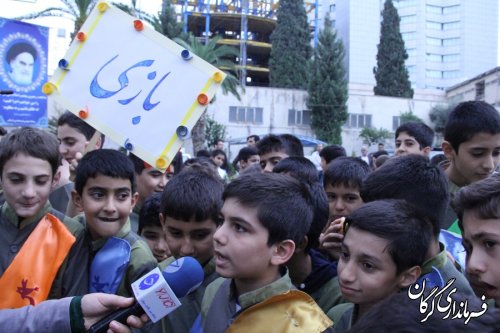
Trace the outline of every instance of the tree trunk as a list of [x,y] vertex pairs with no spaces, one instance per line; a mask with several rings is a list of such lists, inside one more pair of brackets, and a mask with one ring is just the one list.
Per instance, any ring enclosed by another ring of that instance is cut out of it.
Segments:
[[206,149],[205,144],[205,138],[206,116],[206,108],[203,113],[193,128],[191,134],[192,141],[193,147],[193,152],[195,156],[196,154],[199,150]]

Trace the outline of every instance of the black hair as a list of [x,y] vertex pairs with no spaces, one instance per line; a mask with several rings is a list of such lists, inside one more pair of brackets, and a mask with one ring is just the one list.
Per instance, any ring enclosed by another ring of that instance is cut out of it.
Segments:
[[302,157],[290,157],[280,160],[273,170],[274,173],[285,173],[289,174],[295,178],[306,181],[309,183],[319,182],[319,177],[318,172],[315,166],[308,158]]
[[12,131],[5,135],[0,142],[0,177],[1,177],[5,164],[14,156],[18,154],[23,154],[46,161],[50,164],[53,176],[55,175],[60,164],[61,158],[59,151],[59,144],[57,138],[52,134],[37,128],[23,127]]
[[145,227],[154,226],[158,227],[162,227],[159,217],[160,209],[161,193],[154,193],[147,197],[144,201],[142,205],[139,213],[138,234],[140,235]]
[[379,150],[377,151],[372,154],[372,158],[377,158],[383,155],[389,155],[387,151],[385,150]]
[[7,134],[8,133],[6,129],[4,127],[0,126],[0,136],[3,136]]
[[370,174],[364,181],[361,188],[360,194],[364,202],[385,199],[401,199],[405,200],[416,207],[429,217],[433,225],[433,231],[436,238],[440,234],[440,223],[444,218],[448,207],[449,201],[448,181],[444,172],[437,167],[430,164],[429,160],[423,156],[413,154],[391,158],[375,171]]
[[243,160],[244,161],[248,161],[248,160],[251,156],[258,155],[258,152],[256,148],[254,147],[242,147],[244,148],[240,149],[238,154],[235,160],[236,163]]
[[167,183],[163,191],[161,198],[160,211],[164,217],[169,217],[187,222],[191,221],[200,222],[211,219],[218,225],[220,213],[223,204],[222,197],[224,186],[219,176],[205,166],[196,163],[184,167],[184,169]]
[[57,126],[62,126],[66,124],[70,127],[75,129],[79,132],[84,135],[87,140],[90,140],[96,131],[94,128],[78,117],[69,111],[65,111],[58,119]]
[[146,170],[146,165],[144,161],[140,158],[135,155],[136,154],[131,153],[130,152],[129,157],[132,162],[134,166],[134,170],[137,175],[140,175],[145,168]]
[[196,157],[206,157],[210,158],[211,156],[211,155],[210,151],[209,151],[205,149],[202,149],[198,151],[197,150]]
[[257,135],[250,135],[246,138],[247,142],[250,138],[254,138],[254,140],[257,144],[258,141],[260,141],[260,137]]
[[[427,320],[423,321],[427,314],[420,311],[421,299],[411,299],[407,292],[400,292],[392,295],[379,302],[372,307],[356,321],[349,331],[349,333],[363,333],[367,332],[374,333],[399,332],[410,333],[439,333],[443,332],[452,333],[495,333],[500,332],[500,310],[490,306],[485,313],[474,318],[465,324],[466,317],[460,319],[452,318],[444,319],[445,313],[438,311],[429,311]],[[474,296],[464,293],[458,288],[454,294],[453,293],[453,306],[457,305],[457,311],[462,311],[458,305],[462,303],[466,303],[470,312],[481,313],[483,302]],[[429,295],[431,290],[426,290],[424,295]],[[446,301],[446,304],[452,304]]]
[[475,135],[479,133],[488,133],[492,135],[500,133],[500,116],[497,110],[491,105],[482,101],[468,101],[458,104],[450,113],[445,124],[444,135],[444,140],[448,141],[456,153],[458,153],[460,144],[469,140]]
[[77,166],[75,178],[75,191],[81,196],[84,188],[89,178],[95,178],[100,175],[121,179],[129,179],[131,186],[131,194],[135,193],[136,186],[135,181],[134,166],[132,162],[125,154],[113,149],[101,149],[91,151],[85,154]]
[[6,57],[7,63],[9,63],[20,54],[25,52],[31,54],[32,56],[35,61],[37,57],[37,53],[33,45],[30,44],[25,42],[19,42],[21,43],[17,43],[10,47],[10,48],[7,52],[7,53]]
[[426,256],[432,237],[432,227],[429,219],[413,206],[403,200],[377,200],[363,205],[347,217],[345,221],[346,231],[346,236],[351,228],[363,231],[388,241],[386,250],[393,260],[397,269],[397,275],[414,266],[422,266],[425,260]]
[[421,150],[427,147],[432,147],[434,139],[434,131],[428,126],[422,122],[410,121],[411,122],[406,122],[400,125],[397,129],[395,134],[396,141],[400,133],[406,133],[417,141],[419,145],[419,149]]
[[304,182],[299,181],[288,175],[272,173],[253,173],[241,175],[226,186],[223,196],[224,201],[230,198],[236,199],[241,205],[257,209],[257,217],[259,221],[269,232],[269,236],[267,244],[271,246],[279,242],[286,240],[292,240],[297,246],[302,241],[308,232],[312,222],[313,214],[311,191],[308,185]]
[[225,170],[228,171],[228,162],[226,152],[225,154],[224,150],[219,149],[215,149],[211,151],[211,157],[214,158],[219,155],[223,155],[224,157],[224,161],[220,168]]
[[339,157],[329,163],[327,168],[324,173],[323,178],[323,184],[325,188],[327,184],[334,186],[340,186],[361,189],[363,180],[370,174],[371,170],[367,163],[356,157]]
[[462,188],[456,192],[452,201],[452,205],[459,219],[459,225],[463,232],[463,215],[465,210],[472,210],[482,219],[500,219],[500,174],[494,174],[488,178],[475,182]]
[[325,147],[319,152],[319,156],[323,158],[327,164],[339,157],[347,156],[345,148],[339,145],[333,144]]
[[314,210],[313,219],[307,235],[308,241],[305,251],[307,252],[312,248],[317,248],[319,245],[319,237],[327,222],[329,217],[329,210],[328,199],[324,190],[319,180],[317,169],[311,161],[304,157],[290,157],[282,160],[273,168],[273,173],[281,173],[290,175],[300,181],[305,181],[310,187],[312,194],[312,202]]
[[282,152],[286,154],[290,157],[295,156],[304,156],[302,144],[298,138],[294,136],[289,134],[285,134],[279,135],[270,134],[261,139],[257,144],[257,148],[260,156],[272,152]]

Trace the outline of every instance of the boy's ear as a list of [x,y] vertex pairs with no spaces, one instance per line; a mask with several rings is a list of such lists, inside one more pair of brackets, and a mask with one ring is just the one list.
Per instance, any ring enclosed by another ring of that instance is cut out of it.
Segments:
[[428,157],[430,152],[432,149],[432,148],[428,146],[426,147],[421,150],[425,157],[426,156]]
[[274,266],[279,266],[284,264],[287,263],[294,253],[295,251],[295,243],[291,240],[285,240],[280,242],[279,242],[274,245],[274,250],[273,254],[271,258],[271,264]]
[[77,190],[72,190],[71,194],[72,198],[73,205],[77,208],[79,212],[83,212],[83,204],[81,196],[75,191]]
[[61,176],[61,171],[58,169],[54,175],[52,180],[51,187],[51,192],[56,189],[59,183]]
[[405,288],[416,282],[418,278],[421,274],[421,267],[419,266],[414,266],[410,268],[399,274],[399,287],[401,288]]
[[135,206],[138,200],[139,196],[138,192],[134,192],[132,196],[131,197],[131,204],[130,213],[132,213]]
[[441,146],[443,152],[448,159],[449,160],[451,161],[453,157],[454,150],[451,144],[447,141],[443,141]]

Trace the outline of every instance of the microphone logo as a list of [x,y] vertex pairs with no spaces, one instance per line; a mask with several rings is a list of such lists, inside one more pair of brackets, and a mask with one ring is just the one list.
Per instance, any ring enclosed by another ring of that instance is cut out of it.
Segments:
[[159,274],[155,273],[148,275],[140,282],[139,287],[140,290],[146,290],[152,287],[159,279]]

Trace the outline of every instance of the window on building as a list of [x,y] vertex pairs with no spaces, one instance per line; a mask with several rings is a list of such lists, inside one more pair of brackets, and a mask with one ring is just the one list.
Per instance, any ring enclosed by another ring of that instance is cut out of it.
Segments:
[[426,60],[430,62],[441,62],[442,60],[442,56],[438,54],[434,54],[428,53],[426,55]]
[[412,32],[405,32],[401,34],[403,39],[405,42],[411,40],[415,40],[416,38],[416,32],[414,31]]
[[443,55],[443,62],[446,63],[458,62],[460,59],[460,58],[459,54],[449,54],[447,55]]
[[443,39],[443,46],[458,46],[460,43],[460,38],[446,38],[448,39]]
[[442,72],[437,70],[426,70],[426,77],[431,78],[442,78]]
[[475,100],[482,101],[484,101],[485,85],[485,81],[484,80],[477,82],[475,85],[475,91],[476,97],[475,95]]
[[442,14],[443,12],[443,8],[439,6],[430,5],[426,5],[426,11],[427,13],[436,14]]
[[405,15],[400,17],[400,23],[403,24],[415,23],[416,21],[416,15]]
[[310,125],[311,111],[309,110],[303,110],[289,109],[288,116],[288,125],[291,126],[306,126]]
[[353,128],[357,128],[372,127],[372,115],[366,114],[354,114],[350,113],[347,121],[344,126],[346,127]]
[[416,50],[416,48],[409,48],[411,49],[406,49],[406,51],[409,57],[415,57],[417,53]]
[[443,78],[448,79],[459,78],[460,76],[460,71],[458,70],[452,70],[450,71],[444,71],[443,74]]
[[460,5],[455,5],[451,6],[443,7],[443,14],[455,14],[460,12]]
[[442,24],[438,22],[428,21],[426,23],[426,28],[432,30],[442,30]]
[[402,8],[406,7],[415,6],[417,5],[417,0],[396,0],[394,3],[395,7],[398,8]]
[[455,22],[443,23],[443,30],[455,30],[460,29],[460,22],[456,21]]
[[234,123],[260,124],[264,123],[263,122],[263,108],[255,107],[257,108],[251,107],[243,107],[229,106],[229,122]]
[[330,8],[330,12],[332,12],[332,13],[336,11],[336,4],[331,4],[329,8]]
[[426,39],[426,44],[428,45],[437,46],[441,46],[442,44],[442,40],[438,38],[428,37]]

